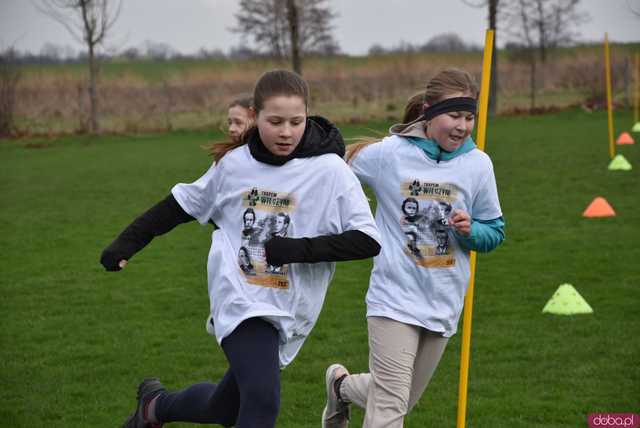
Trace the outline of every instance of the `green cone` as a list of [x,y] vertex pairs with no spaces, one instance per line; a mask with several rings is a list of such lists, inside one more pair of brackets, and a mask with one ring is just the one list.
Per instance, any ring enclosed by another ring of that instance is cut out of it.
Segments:
[[562,284],[543,308],[542,313],[548,313],[560,315],[589,314],[593,313],[593,309],[591,307],[571,284]]
[[619,154],[613,158],[608,167],[609,170],[623,170],[627,171],[632,169],[631,165],[626,159],[623,155]]
[[632,128],[632,132],[640,132],[640,122],[636,122]]

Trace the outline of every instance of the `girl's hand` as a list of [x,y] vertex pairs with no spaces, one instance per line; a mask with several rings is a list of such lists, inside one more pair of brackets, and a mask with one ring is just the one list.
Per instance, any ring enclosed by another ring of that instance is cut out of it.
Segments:
[[104,250],[101,255],[100,262],[104,267],[106,271],[119,271],[126,266],[128,262],[127,257],[124,252],[117,249],[112,248],[113,244],[111,246]]
[[464,236],[469,236],[471,232],[471,216],[466,212],[460,209],[455,209],[452,214],[450,218],[450,223],[455,229],[459,233]]

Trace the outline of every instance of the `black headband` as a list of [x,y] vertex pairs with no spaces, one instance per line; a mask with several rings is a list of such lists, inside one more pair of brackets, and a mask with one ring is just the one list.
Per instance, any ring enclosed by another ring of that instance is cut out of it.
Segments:
[[476,99],[469,97],[454,97],[443,100],[423,109],[422,120],[430,120],[439,115],[450,112],[461,111],[469,112],[475,114],[476,112]]

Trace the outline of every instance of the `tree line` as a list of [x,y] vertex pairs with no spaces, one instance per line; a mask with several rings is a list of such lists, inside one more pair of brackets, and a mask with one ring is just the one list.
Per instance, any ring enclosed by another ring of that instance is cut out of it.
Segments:
[[[302,74],[304,58],[311,55],[335,55],[340,53],[340,48],[333,35],[334,21],[337,15],[331,8],[328,0],[240,0],[235,25],[231,30],[241,35],[242,44],[227,51],[203,48],[193,55],[180,54],[167,44],[150,42],[141,47],[131,47],[117,53],[108,52],[103,46],[121,12],[123,0],[34,0],[43,13],[62,24],[78,40],[84,44],[86,51],[74,56],[69,55],[68,49],[51,44],[45,44],[38,55],[11,50],[0,58],[0,63],[86,62],[88,66],[88,96],[90,100],[91,133],[99,130],[98,107],[95,95],[99,62],[115,58],[132,60],[145,59],[162,60],[215,58],[235,60],[262,57],[290,60],[292,69]],[[546,52],[553,47],[572,45],[579,36],[577,29],[589,17],[578,9],[580,0],[460,0],[470,7],[486,8],[488,26],[496,32],[495,40],[503,36],[508,42],[507,46],[515,57],[530,64],[532,103],[534,108],[537,73],[536,63],[546,61]],[[435,36],[423,44],[404,42],[387,48],[375,43],[369,50],[369,55],[378,55],[413,52],[451,52],[480,51],[481,47],[465,43],[457,34],[449,33]],[[494,107],[499,83],[492,72],[492,103]],[[493,72],[498,68],[494,57]]]
[[[282,53],[275,54],[268,50],[260,49],[243,44],[230,47],[227,51],[217,48],[208,49],[204,47],[193,53],[187,53],[179,52],[167,43],[147,41],[139,46],[96,53],[95,57],[102,62],[117,61],[148,61],[201,60],[246,60],[258,58],[276,58],[282,60],[287,60],[287,56]],[[444,33],[432,37],[423,44],[406,42],[402,41],[394,45],[385,47],[375,42],[367,51],[367,56],[408,53],[471,52],[481,52],[482,46],[466,42],[458,35],[454,33]],[[76,51],[69,46],[58,45],[47,41],[37,53],[10,48],[0,53],[6,57],[10,55],[15,64],[75,64],[88,62],[88,55],[86,51]],[[330,56],[343,55],[337,45],[336,49],[312,51],[308,50],[304,51],[305,56]]]

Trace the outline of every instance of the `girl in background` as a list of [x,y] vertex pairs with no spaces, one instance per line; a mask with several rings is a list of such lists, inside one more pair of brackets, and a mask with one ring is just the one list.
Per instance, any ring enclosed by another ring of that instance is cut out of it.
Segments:
[[[382,251],[375,259],[366,299],[369,342],[369,373],[352,375],[340,364],[332,364],[326,371],[327,402],[322,417],[322,427],[343,428],[348,426],[349,404],[353,403],[365,409],[364,428],[402,428],[405,415],[411,410],[425,390],[439,362],[450,337],[455,334],[470,276],[470,250],[485,252],[495,249],[504,240],[504,226],[492,164],[488,155],[477,149],[470,136],[474,127],[478,91],[476,83],[468,73],[455,69],[445,69],[430,80],[423,96],[422,114],[413,121],[391,127],[390,136],[375,144],[351,145],[348,156],[352,169],[361,181],[371,187],[377,198],[376,222],[381,232]],[[408,118],[415,116],[416,97],[412,97],[406,110]]]
[[246,131],[252,126],[254,121],[253,100],[251,96],[244,96],[234,99],[228,106],[227,124],[228,126],[228,134],[232,142],[236,143],[240,142],[243,134]]
[[202,148],[211,154],[215,159],[218,153],[225,153],[230,147],[234,148],[242,144],[242,137],[245,132],[253,126],[255,118],[255,114],[253,108],[253,98],[248,95],[236,98],[228,104],[227,121],[227,133],[230,141],[222,143],[214,142],[202,146]]
[[[171,230],[176,225],[197,219],[202,224],[212,221],[219,227],[213,232],[207,267],[210,304],[214,333],[229,363],[229,368],[219,383],[198,383],[176,392],[168,392],[158,379],[145,379],[138,387],[136,408],[123,426],[127,428],[149,428],[175,421],[218,424],[239,427],[274,428],[280,405],[280,369],[292,362],[317,321],[337,261],[372,257],[379,252],[379,234],[360,184],[343,159],[344,144],[338,129],[323,117],[307,117],[309,89],[300,76],[283,69],[264,73],[257,83],[254,92],[255,125],[245,132],[240,142],[223,145],[215,153],[215,162],[204,175],[191,184],[176,184],[168,197],[134,220],[103,253],[100,261],[108,271],[118,271],[127,265],[127,261],[155,237]],[[274,233],[266,239],[254,239],[253,234],[278,224],[278,218],[287,235]]]

